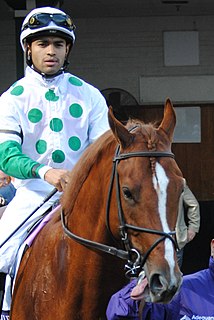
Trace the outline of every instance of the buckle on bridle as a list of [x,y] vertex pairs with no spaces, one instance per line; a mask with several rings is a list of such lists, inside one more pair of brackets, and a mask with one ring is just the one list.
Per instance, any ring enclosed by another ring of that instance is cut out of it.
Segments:
[[131,278],[136,278],[139,274],[141,270],[141,256],[139,252],[136,249],[132,248],[131,250],[130,248],[129,255],[130,257],[124,269],[126,270],[125,276],[130,279]]

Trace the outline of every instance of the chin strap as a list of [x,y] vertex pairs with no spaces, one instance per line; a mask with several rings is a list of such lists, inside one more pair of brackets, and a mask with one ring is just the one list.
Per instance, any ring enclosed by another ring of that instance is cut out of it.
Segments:
[[63,73],[64,71],[64,70],[62,67],[57,73],[49,75],[42,72],[40,72],[34,69],[33,70],[37,72],[41,75],[42,75],[43,78],[47,79],[51,79]]
[[50,74],[45,74],[45,73],[38,71],[40,70],[35,69],[33,65],[31,65],[30,68],[34,71],[41,75],[44,79],[52,79],[59,75],[63,73],[65,69],[64,67],[60,68],[60,70],[54,74],[48,75]]

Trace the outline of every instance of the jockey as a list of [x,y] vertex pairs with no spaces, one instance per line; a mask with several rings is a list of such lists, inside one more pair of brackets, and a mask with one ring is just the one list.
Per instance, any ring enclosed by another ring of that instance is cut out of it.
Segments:
[[[69,172],[74,166],[86,148],[109,128],[107,114],[108,109],[104,98],[97,89],[83,80],[65,71],[68,65],[68,58],[75,41],[75,26],[71,18],[65,13],[57,8],[47,7],[42,7],[32,10],[26,17],[22,25],[20,41],[25,54],[27,66],[25,76],[10,87],[0,98],[1,105],[0,112],[0,170],[10,176],[14,177],[14,185],[17,191],[15,196],[6,209],[0,221],[0,275],[10,273],[18,250],[24,238],[30,225],[59,199],[63,188],[63,181],[67,182],[69,178]],[[58,189],[54,196],[40,207],[43,200],[54,188]],[[15,234],[13,233],[39,205],[39,209],[22,225]],[[10,308],[10,301],[4,301],[3,310],[7,312]]]

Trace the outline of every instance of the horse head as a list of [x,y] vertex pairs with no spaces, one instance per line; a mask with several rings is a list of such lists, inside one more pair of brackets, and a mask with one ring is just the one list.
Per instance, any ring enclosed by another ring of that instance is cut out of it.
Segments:
[[[115,157],[114,162],[116,162],[116,181],[118,210],[120,233],[122,229],[122,238],[126,238],[125,245],[128,249],[131,248],[130,253],[134,252],[138,252],[141,258],[140,268],[144,268],[148,281],[150,292],[150,297],[152,302],[168,302],[173,296],[178,289],[181,283],[181,273],[176,260],[176,250],[175,229],[179,200],[183,187],[183,181],[182,174],[175,161],[174,156],[171,151],[171,147],[176,121],[176,115],[170,100],[167,98],[164,110],[164,116],[159,126],[133,121],[129,122],[126,127],[115,118],[111,109],[109,111],[109,121],[112,132],[119,145],[119,150]],[[110,214],[109,224],[114,237],[118,238],[118,223]]]

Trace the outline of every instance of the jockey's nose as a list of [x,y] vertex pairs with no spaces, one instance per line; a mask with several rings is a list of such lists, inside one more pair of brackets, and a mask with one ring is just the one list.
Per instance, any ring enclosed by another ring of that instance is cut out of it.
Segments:
[[53,43],[52,45],[51,43],[48,47],[48,55],[53,56],[55,55],[55,51]]

